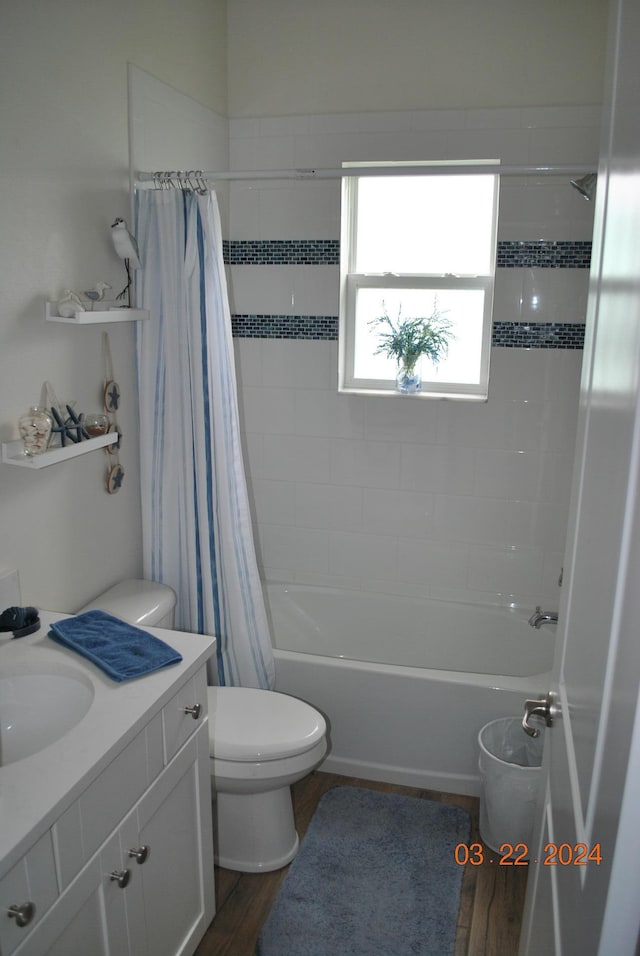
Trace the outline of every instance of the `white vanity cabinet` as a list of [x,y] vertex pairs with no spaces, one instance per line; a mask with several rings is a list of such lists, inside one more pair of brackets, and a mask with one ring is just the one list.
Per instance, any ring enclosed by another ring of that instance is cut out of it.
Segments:
[[[170,699],[59,816],[28,854],[0,882],[0,905],[6,911],[8,906],[34,902],[36,912],[28,924],[20,928],[15,917],[5,918],[0,938],[0,956],[188,956],[193,953],[215,913],[206,679],[204,666],[193,675],[178,683]],[[38,880],[30,879],[29,873],[38,873]]]

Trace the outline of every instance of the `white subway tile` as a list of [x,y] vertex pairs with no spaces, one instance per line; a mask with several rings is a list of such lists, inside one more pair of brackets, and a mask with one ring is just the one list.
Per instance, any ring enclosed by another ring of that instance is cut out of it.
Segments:
[[471,448],[508,449],[536,451],[541,445],[541,425],[538,407],[525,401],[506,401],[490,398],[488,402],[483,404],[451,403],[441,403],[438,427],[438,442],[448,445],[460,445]]
[[243,265],[235,265],[230,268],[233,293],[233,311],[237,314],[256,314],[261,315],[280,314],[289,315],[294,314],[294,298],[295,266]]
[[336,239],[340,234],[340,181],[323,181],[311,182],[303,181],[277,186],[265,186],[252,192],[258,193],[253,228],[255,235],[249,233],[241,238],[255,238],[275,240],[308,239]]
[[276,480],[288,480],[298,482],[310,481],[323,483],[329,481],[330,463],[330,443],[328,439],[299,436],[271,435],[264,438],[263,462],[260,477]]
[[294,429],[295,433],[340,438],[361,438],[363,433],[361,407],[349,401],[344,402],[338,392],[327,389],[306,389],[298,388],[295,392],[295,408]]
[[500,129],[519,129],[523,126],[522,108],[495,108],[493,109],[480,109],[467,111],[465,117],[465,125],[467,129],[493,130]]
[[244,386],[251,386],[256,387],[262,385],[262,340],[249,338],[236,338],[233,340],[237,383],[240,396]]
[[339,309],[339,265],[299,265],[291,268],[295,269],[293,276],[291,310],[294,314],[307,315],[326,315],[337,316]]
[[502,498],[513,500],[536,500],[539,494],[540,482],[540,472],[539,455],[515,451],[476,449],[474,495],[479,497]]
[[470,547],[469,557],[467,583],[470,588],[485,591],[497,590],[510,592],[527,591],[534,593],[540,590],[543,560],[543,552],[533,549],[500,549],[484,547]]
[[320,529],[330,528],[331,485],[306,482],[296,484],[294,494],[295,524],[300,527]]
[[258,432],[265,435],[278,434],[292,434],[294,430],[294,394],[292,389],[282,388],[258,388],[246,387],[243,391],[243,406],[245,427],[248,432]]
[[426,541],[411,539],[401,539],[398,543],[398,581],[414,585],[420,584],[426,593],[430,593],[435,586],[456,588],[464,586],[468,561],[468,547],[458,542]]
[[337,343],[330,340],[295,340],[291,353],[295,364],[294,371],[294,383],[297,388],[322,389],[335,389],[337,381]]
[[295,521],[298,526],[325,529],[362,532],[364,528],[363,523],[363,498],[364,490],[356,487],[324,485],[310,483],[300,483],[295,486]]
[[435,535],[442,540],[510,547],[532,547],[538,545],[533,520],[537,505],[530,502],[518,502],[501,499],[439,495],[435,497],[434,511]]
[[379,578],[396,578],[397,562],[397,544],[395,539],[385,536],[331,532],[329,544],[329,569],[332,574],[364,579]]
[[461,445],[429,444],[416,445],[403,444],[401,452],[401,487],[408,490],[466,495],[472,493],[474,477],[475,457],[474,450]]
[[433,496],[416,492],[382,489],[364,488],[363,526],[369,533],[396,536],[400,538],[411,537],[428,537],[433,531]]
[[523,125],[529,128],[551,128],[558,127],[565,129],[585,125],[583,116],[578,106],[546,106],[544,107],[529,107],[522,110],[522,117]]
[[387,397],[369,396],[364,407],[365,417],[365,438],[372,440],[411,442],[421,443],[435,441],[437,425],[437,403],[426,401],[409,401],[391,400]]
[[331,443],[331,483],[339,485],[355,485],[363,487],[398,488],[400,476],[400,445],[389,442],[370,442],[359,440],[350,440],[332,439]]
[[256,478],[252,484],[252,492],[255,512],[260,521],[276,525],[295,525],[294,490],[295,486],[292,482],[283,480],[272,480]]
[[301,347],[303,343],[289,339],[269,339],[263,340],[262,355],[262,363],[263,385],[270,387],[287,387],[294,388],[299,382],[300,365],[303,370],[309,367],[309,355]]
[[291,569],[291,574],[295,568],[324,573],[328,573],[328,533],[310,529],[260,524],[260,535],[262,559],[265,568]]

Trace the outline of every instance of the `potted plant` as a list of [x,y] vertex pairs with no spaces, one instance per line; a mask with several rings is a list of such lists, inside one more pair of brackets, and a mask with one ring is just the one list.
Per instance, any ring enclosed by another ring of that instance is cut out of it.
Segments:
[[396,388],[403,393],[408,394],[418,392],[421,387],[421,376],[416,366],[421,356],[427,356],[436,366],[448,352],[449,341],[452,336],[451,323],[439,308],[436,296],[432,313],[429,317],[413,317],[402,318],[402,306],[399,307],[397,321],[392,321],[383,300],[383,314],[370,321],[369,325],[378,328],[379,345],[374,355],[382,354],[395,359],[398,365],[396,380]]

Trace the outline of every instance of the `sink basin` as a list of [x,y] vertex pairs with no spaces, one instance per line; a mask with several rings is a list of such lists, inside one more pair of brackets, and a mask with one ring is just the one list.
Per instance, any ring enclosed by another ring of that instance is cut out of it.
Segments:
[[90,708],[94,694],[92,684],[80,674],[70,672],[56,673],[23,673],[0,676],[0,767],[23,759],[41,751],[59,739],[79,722]]

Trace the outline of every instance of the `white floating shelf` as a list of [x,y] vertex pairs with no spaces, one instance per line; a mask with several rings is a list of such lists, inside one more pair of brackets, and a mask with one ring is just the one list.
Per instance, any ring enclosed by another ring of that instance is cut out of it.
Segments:
[[12,465],[37,470],[62,461],[67,460],[116,443],[119,437],[117,432],[110,432],[103,435],[76,443],[70,443],[63,447],[50,448],[40,454],[29,457],[24,455],[24,446],[22,440],[17,440],[2,444],[2,462]]
[[61,317],[57,312],[57,303],[46,301],[45,306],[45,317],[47,321],[70,324],[90,324],[126,322],[149,319],[150,315],[149,310],[128,308],[110,304],[106,302],[101,303],[102,308],[98,310],[76,312],[72,318]]

